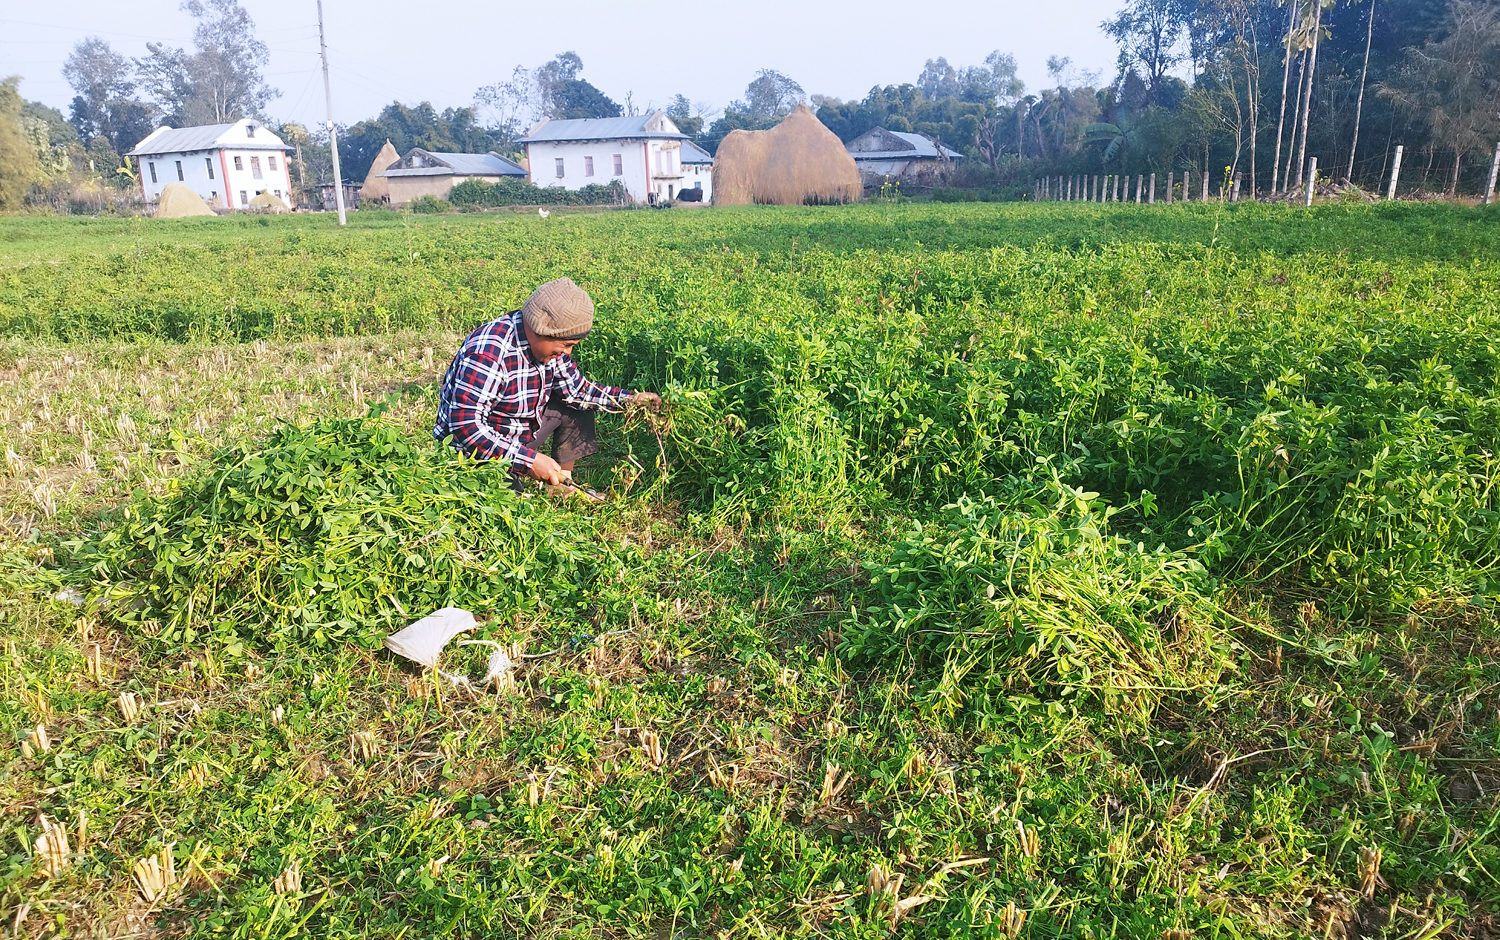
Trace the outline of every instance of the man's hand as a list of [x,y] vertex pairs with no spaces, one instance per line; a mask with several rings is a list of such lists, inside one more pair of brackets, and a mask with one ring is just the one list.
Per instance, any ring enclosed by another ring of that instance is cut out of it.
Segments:
[[571,475],[566,471],[551,457],[545,454],[538,453],[529,471],[530,476],[537,480],[550,485],[561,485],[569,481]]
[[660,395],[648,392],[639,392],[632,396],[632,401],[639,401],[643,403],[653,412],[659,412],[661,408],[662,402]]

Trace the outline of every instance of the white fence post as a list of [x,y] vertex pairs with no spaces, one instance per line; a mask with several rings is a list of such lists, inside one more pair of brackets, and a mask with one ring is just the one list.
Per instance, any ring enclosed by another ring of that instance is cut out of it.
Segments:
[[1152,172],[1150,175],[1148,199],[1148,204],[1154,204],[1156,191],[1156,173]]
[[1395,200],[1398,179],[1401,166],[1404,149],[1404,145],[1398,145],[1395,153],[1386,199],[1389,200]]
[[1313,200],[1317,177],[1317,168],[1318,164],[1317,157],[1310,157],[1310,164],[1306,188],[1305,205],[1310,208],[1313,203]]
[[1486,206],[1492,204],[1497,182],[1497,176],[1500,176],[1500,142],[1497,142],[1485,194],[1484,203]]

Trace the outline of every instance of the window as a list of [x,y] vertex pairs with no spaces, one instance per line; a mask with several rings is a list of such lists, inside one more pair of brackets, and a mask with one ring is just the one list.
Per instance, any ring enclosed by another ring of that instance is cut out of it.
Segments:
[[693,188],[700,191],[702,190],[702,181],[696,181]]
[[254,179],[262,179],[263,175],[260,162],[260,158],[257,156],[252,156],[250,160],[252,175]]
[[586,177],[590,177],[594,176],[594,160],[592,156],[584,156],[584,174]]
[[215,179],[215,175],[213,166],[213,162],[211,158],[205,158],[205,162],[207,170],[208,179],[211,180]]
[[564,158],[559,157],[555,159],[555,174],[558,179],[565,177],[565,171]]
[[154,162],[149,162],[148,165],[150,171],[150,175],[152,183],[157,183],[158,181],[156,170]]
[[249,200],[248,200],[246,191],[242,190],[239,193],[239,198],[242,204],[243,205],[248,204]]
[[234,166],[235,170],[240,171],[244,170],[242,159],[242,157],[238,155],[234,157]]
[[249,124],[246,129],[246,133],[248,138],[254,138],[256,128],[254,124]]
[[212,190],[211,193],[211,199],[218,200],[218,194],[216,190]]
[[268,167],[273,172],[278,170],[277,157],[273,155],[268,157]]
[[623,169],[622,154],[613,154],[613,173],[615,176],[619,176],[623,175]]
[[175,161],[175,165],[178,182],[184,181],[184,175],[182,165],[182,161]]
[[655,166],[657,174],[664,174],[663,163],[663,152],[659,150],[655,152]]
[[277,188],[274,192],[279,199],[282,195],[282,191],[278,189]]

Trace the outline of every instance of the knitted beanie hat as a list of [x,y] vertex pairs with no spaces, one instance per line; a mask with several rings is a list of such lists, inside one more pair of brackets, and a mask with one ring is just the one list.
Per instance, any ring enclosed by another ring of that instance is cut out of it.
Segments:
[[594,305],[588,294],[566,276],[543,284],[534,290],[521,309],[524,322],[536,335],[551,339],[580,339],[590,331],[593,323]]

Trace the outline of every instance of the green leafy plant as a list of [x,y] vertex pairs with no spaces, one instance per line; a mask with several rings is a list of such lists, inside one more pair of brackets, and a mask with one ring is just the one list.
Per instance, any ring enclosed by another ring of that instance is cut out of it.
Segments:
[[544,502],[517,499],[501,466],[477,466],[434,442],[413,443],[399,426],[376,418],[325,419],[306,427],[282,426],[261,443],[240,445],[218,455],[215,469],[199,478],[176,482],[164,496],[141,496],[122,507],[110,526],[70,546],[69,568],[85,590],[122,622],[140,626],[172,647],[211,641],[227,649],[354,640],[369,643],[392,628],[443,606],[464,606],[502,614],[539,607],[565,611],[585,602],[586,588],[610,562],[610,555],[593,550],[588,529],[562,515],[553,520]]

